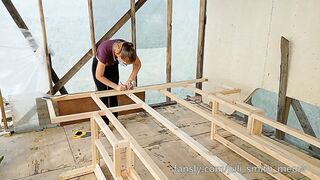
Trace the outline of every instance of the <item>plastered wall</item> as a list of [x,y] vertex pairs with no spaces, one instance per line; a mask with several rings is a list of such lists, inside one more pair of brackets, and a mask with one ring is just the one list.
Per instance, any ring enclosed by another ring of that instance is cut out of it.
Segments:
[[207,0],[207,18],[204,61],[204,77],[209,78],[209,83],[205,83],[204,90],[211,91],[216,86],[226,85],[242,89],[241,99],[245,99],[255,88],[264,88],[274,92],[278,92],[279,77],[280,71],[280,37],[284,35],[290,42],[289,69],[288,86],[287,95],[294,98],[319,106],[320,104],[320,0],[306,0],[304,1],[294,0]]

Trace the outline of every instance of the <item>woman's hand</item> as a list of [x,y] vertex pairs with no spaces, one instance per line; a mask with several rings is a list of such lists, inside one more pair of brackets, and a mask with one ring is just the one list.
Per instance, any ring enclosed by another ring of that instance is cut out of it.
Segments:
[[118,91],[123,91],[127,90],[126,86],[124,85],[117,85],[115,89]]

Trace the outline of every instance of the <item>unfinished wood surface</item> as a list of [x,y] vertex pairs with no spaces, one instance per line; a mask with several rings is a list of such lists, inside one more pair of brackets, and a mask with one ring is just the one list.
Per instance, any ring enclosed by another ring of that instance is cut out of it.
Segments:
[[[198,44],[197,59],[197,63],[196,78],[202,78],[203,74],[203,62],[204,52],[205,34],[206,16],[206,12],[207,0],[200,0],[200,4],[199,19],[198,38]],[[202,85],[201,83],[197,83],[196,86],[197,88],[202,89]]]
[[90,31],[90,35],[92,50],[92,56],[95,57],[96,55],[96,50],[95,35],[94,23],[93,8],[92,0],[88,0],[88,9],[89,17]]
[[[85,121],[82,119],[89,119],[93,116],[91,115],[97,113],[101,116],[105,115],[103,110],[99,110],[97,111],[93,111],[89,112],[81,113],[66,115],[54,118],[51,119],[51,122],[54,123],[61,123],[60,125],[62,126],[66,124],[72,124],[71,121],[73,122],[77,122],[78,123],[80,119],[82,123],[83,122]],[[127,111],[132,110],[141,109],[142,107],[142,105],[138,104],[132,104],[128,105],[118,106],[110,108],[109,109],[110,111],[115,112]]]
[[[289,61],[288,63],[289,51],[289,41],[285,38],[282,35],[281,39],[281,43],[280,47],[281,51],[281,57],[280,74],[279,89],[278,96],[277,117],[277,121],[281,123],[286,125],[287,123],[290,104],[291,103],[287,102],[291,100],[286,96],[287,91],[288,71],[288,67]],[[284,138],[285,133],[279,130],[276,130],[276,137],[280,139]]]
[[215,135],[215,140],[223,144],[227,147],[241,156],[256,166],[262,168],[262,169],[264,168],[268,169],[267,173],[273,177],[279,180],[288,180],[291,179],[282,174],[278,172],[274,169],[261,161],[252,155],[248,153],[239,147],[235,145],[231,142],[224,138],[218,134]]
[[266,118],[256,114],[251,115],[254,119],[262,122],[277,129],[281,130],[281,131],[291,135],[304,141],[320,148],[320,139],[309,135],[298,130],[290,127],[279,122],[275,121],[274,121],[271,119]]
[[133,151],[134,151],[137,156],[149,171],[153,176],[155,179],[162,180],[168,179],[167,177],[161,170],[154,162],[151,158],[138,143],[119,121],[113,114],[104,104],[98,97],[93,95],[92,97],[93,99],[101,109],[105,110],[105,114],[108,118],[109,120],[123,137],[124,139],[129,141]]
[[99,139],[98,138],[95,142],[95,144],[104,161],[105,162],[113,177],[115,179],[117,178],[114,171],[111,171],[114,169],[114,165],[113,162],[108,153]]
[[94,119],[94,120],[98,125],[102,131],[109,141],[112,146],[115,146],[116,144],[119,140],[118,140],[110,129],[109,127],[104,121],[101,117],[100,115],[96,114],[93,115]]
[[1,122],[5,123],[4,124],[4,128],[5,130],[8,129],[7,119],[4,106],[5,106],[4,103],[1,90],[0,88],[0,106],[2,121],[0,121]]
[[175,82],[169,83],[157,84],[153,85],[143,86],[137,87],[132,90],[120,91],[113,90],[99,91],[95,91],[82,93],[78,93],[66,95],[55,96],[51,97],[52,100],[57,101],[63,101],[67,100],[76,99],[82,98],[91,97],[91,94],[94,93],[99,97],[103,97],[119,95],[123,95],[133,93],[144,92],[150,90],[156,90],[170,88],[179,87],[188,85],[196,83],[201,83],[209,80],[206,78],[202,78],[200,79],[188,80]]
[[[136,17],[135,12],[136,14],[135,4],[135,0],[130,0],[130,5],[131,15],[130,13],[131,19],[131,39],[134,46],[135,50],[137,49],[136,34]],[[135,79],[136,83],[137,86],[138,83],[138,74]]]
[[[167,0],[167,40],[166,57],[166,82],[169,83],[171,82],[171,70],[172,52],[172,15],[173,1],[171,0]],[[166,101],[168,102],[171,100],[167,97],[166,96]],[[166,89],[170,92],[171,92],[171,89],[170,88]]]
[[[211,125],[211,136],[210,134],[211,140],[214,140],[216,132],[217,132],[217,127],[218,129],[217,125],[212,122]],[[215,101],[212,103],[212,114],[214,115],[219,113],[219,103]]]
[[[291,104],[296,115],[304,132],[309,135],[315,137],[317,137],[307,117],[307,116],[304,111],[299,100],[293,99],[291,99]],[[310,145],[310,148],[314,151],[320,154],[320,149],[312,145]]]
[[60,180],[70,179],[81,176],[88,174],[93,173],[94,169],[93,167],[95,167],[91,165],[89,166],[88,166],[72,170],[62,173],[59,177]]
[[[55,84],[53,88],[53,95],[72,78],[91,58],[92,56],[92,49],[91,49],[89,50],[88,50],[72,68],[60,79],[60,81]],[[96,44],[96,46],[99,46],[100,43],[111,38],[130,18],[130,16],[131,10],[129,9],[119,20],[111,29],[102,37],[100,39]],[[135,8],[137,12],[147,0],[140,0],[135,4],[136,8]]]
[[167,91],[161,90],[162,93],[181,104],[182,105],[195,112],[201,116],[216,124],[220,127],[230,132],[236,136],[251,144],[260,150],[265,152],[271,156],[292,167],[306,167],[306,170],[301,173],[313,179],[317,179],[320,178],[319,166],[314,166],[316,165],[311,164],[304,159],[289,152],[262,139],[262,137],[250,135],[246,132],[246,128],[240,125],[233,122],[229,119],[223,115],[218,114],[218,115],[213,116],[199,108],[192,105],[186,101],[179,98]]
[[[91,143],[92,159],[92,164],[94,168],[95,166],[100,164],[100,155],[97,148],[95,144],[95,142],[99,137],[99,128],[97,125],[96,120],[93,116],[91,119],[90,117],[91,129]],[[101,127],[100,125],[101,130],[102,129],[103,130]]]
[[[192,138],[187,134],[159,113],[153,109],[148,105],[142,102],[139,98],[132,94],[127,95],[137,103],[139,103],[143,104],[143,108],[157,120],[167,128],[174,134],[177,136],[197,152],[214,166],[217,167],[227,167],[227,164],[218,157],[213,154],[206,148],[202,145]],[[231,173],[227,172],[223,172],[224,175],[231,179],[246,179],[240,174],[236,172]]]
[[51,62],[49,56],[49,52],[47,40],[47,34],[46,30],[45,19],[44,15],[43,8],[42,0],[38,0],[38,4],[40,17],[42,32],[43,44],[45,56],[45,60],[46,60],[48,74],[49,86],[49,94],[52,95],[54,94],[53,89],[52,81]]
[[106,178],[101,169],[99,165],[96,165],[94,170],[94,174],[96,175],[97,180],[106,180]]

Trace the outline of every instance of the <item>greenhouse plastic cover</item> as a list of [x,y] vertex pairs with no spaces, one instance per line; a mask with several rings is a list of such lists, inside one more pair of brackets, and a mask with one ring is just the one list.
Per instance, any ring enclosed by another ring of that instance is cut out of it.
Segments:
[[[3,4],[0,5],[0,86],[5,97],[11,96],[11,102],[24,104],[14,106],[14,118],[18,120],[25,116],[25,109],[35,109],[35,98],[43,96],[48,90],[48,78],[45,60],[42,51],[42,37],[40,20],[37,1],[31,0],[18,1],[12,0],[13,3],[28,27],[39,48],[35,54],[32,49],[8,13]],[[60,79],[91,47],[90,42],[89,21],[87,5],[87,1],[83,0],[47,0],[43,2],[49,47],[55,52],[52,58],[52,65]],[[138,85],[145,85],[165,83],[166,54],[167,0],[153,0],[148,2],[136,13],[137,31],[137,51],[142,63],[142,68],[138,76]],[[199,0],[174,0],[173,19],[172,81],[195,79],[196,65]],[[97,41],[130,9],[130,0],[94,0],[93,5],[95,32]],[[69,93],[89,91],[95,90],[91,72],[91,60],[64,86]],[[130,41],[131,37],[131,25],[130,20],[111,38],[120,38]],[[162,102],[165,98],[157,92],[147,92],[146,97],[148,103]],[[131,67],[120,68],[120,81],[126,81],[131,71]],[[177,89],[173,91],[179,93],[182,97],[193,93]],[[37,119],[36,115],[32,118]]]

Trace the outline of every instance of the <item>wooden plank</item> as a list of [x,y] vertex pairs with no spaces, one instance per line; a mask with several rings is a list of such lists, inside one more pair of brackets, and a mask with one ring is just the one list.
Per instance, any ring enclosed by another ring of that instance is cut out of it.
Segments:
[[118,141],[119,141],[114,134],[110,129],[109,127],[103,120],[99,114],[95,113],[94,115],[93,113],[94,120],[98,125],[109,141],[112,146],[115,146]]
[[[215,125],[212,121],[211,126],[211,136],[210,134],[211,140],[214,140],[215,138],[215,134],[217,133],[217,129],[218,129],[217,125]],[[212,114],[214,115],[219,113],[219,103],[215,101],[212,103]]]
[[[302,128],[305,133],[311,136],[316,137],[316,135],[307,117],[307,116],[304,111],[301,105],[299,100],[293,99],[291,100],[291,104],[299,121]],[[319,153],[320,155],[320,149],[312,145],[310,145],[310,148],[315,151]]]
[[94,99],[98,105],[101,105],[100,108],[106,111],[105,115],[107,116],[110,121],[121,135],[127,140],[129,141],[132,148],[132,149],[140,160],[149,171],[155,179],[160,180],[164,180],[168,179],[167,177],[161,170],[154,162],[151,158],[145,151],[138,143],[134,138],[119,121],[112,113],[102,102],[99,98],[94,98]]
[[191,104],[186,101],[181,99],[169,92],[164,90],[161,90],[162,93],[170,97],[171,99],[176,101],[187,108],[194,112],[198,114],[202,117],[216,124],[220,127],[228,131],[238,137],[262,151],[268,154],[278,160],[289,166],[294,167],[304,167],[306,171],[300,172],[312,179],[319,179],[320,177],[319,166],[315,166],[314,164],[310,164],[305,158],[298,156],[284,149],[272,144],[267,141],[263,141],[263,136],[258,136],[250,135],[246,132],[246,128],[234,122],[227,117],[223,115],[218,114],[218,115],[213,116],[207,112]]
[[255,119],[271,126],[293,136],[317,147],[320,148],[320,139],[309,135],[298,130],[290,127],[279,122],[275,121],[274,121],[271,119],[266,118],[256,114],[254,114],[251,116]]
[[[139,103],[143,104],[143,108],[150,114],[159,122],[167,128],[174,134],[187,144],[194,150],[213,165],[213,166],[218,167],[227,167],[228,165],[222,160],[218,157],[213,154],[206,148],[190,136],[175,125],[155,110],[145,103],[142,102],[139,98],[132,94],[127,95],[137,103]],[[246,179],[240,174],[236,172],[232,173],[226,172],[222,172],[224,175],[231,179]]]
[[114,169],[116,177],[122,176],[121,175],[121,149],[113,147],[113,157]]
[[38,0],[38,4],[40,17],[42,32],[43,44],[44,48],[45,58],[47,66],[48,75],[49,83],[49,94],[51,95],[55,94],[53,93],[52,76],[51,67],[51,63],[49,55],[49,51],[47,41],[47,36],[45,23],[45,19],[44,15],[43,8],[42,0]]
[[[167,0],[167,41],[166,58],[166,82],[169,83],[171,82],[171,72],[172,50],[172,17],[173,1],[171,0]],[[170,98],[166,97],[166,101],[169,102],[170,100]],[[170,92],[171,92],[171,89],[170,88],[166,89]]]
[[[135,0],[130,0],[130,5],[131,15],[130,13],[131,19],[131,36],[132,42],[134,46],[135,49],[137,49],[136,34],[136,19],[135,12],[136,14],[135,4]],[[135,79],[136,83],[137,86],[138,83],[138,74]]]
[[4,103],[1,90],[0,88],[0,106],[1,110],[0,108],[2,116],[2,121],[4,124],[4,128],[5,130],[8,129],[7,119],[5,111]]
[[[290,108],[290,102],[289,104],[290,99],[286,97],[287,90],[288,72],[288,67],[289,61],[288,63],[289,51],[289,41],[285,38],[282,35],[281,40],[281,56],[280,75],[279,87],[278,100],[277,121],[286,125],[287,124],[289,108]],[[276,130],[276,138],[283,139],[285,134],[279,130]]]
[[211,101],[215,101],[219,103],[221,105],[225,105],[235,110],[248,116],[252,113],[264,113],[264,111],[263,110],[252,106],[245,103],[239,101],[235,101],[231,99],[225,95],[219,93],[211,94],[208,93],[203,91],[200,89],[188,86],[184,87],[182,87],[195,92],[210,99]]
[[175,82],[169,83],[157,84],[153,85],[143,86],[137,87],[132,90],[121,91],[113,90],[100,91],[96,91],[81,93],[77,93],[66,95],[55,96],[51,97],[52,100],[57,101],[63,101],[67,100],[76,99],[82,98],[91,97],[91,94],[94,93],[99,97],[103,97],[119,95],[123,95],[133,93],[144,92],[150,90],[156,90],[169,88],[185,86],[191,84],[197,83],[200,82],[205,82],[209,80],[205,78],[201,78],[201,79],[188,80]]
[[101,155],[103,159],[111,173],[111,174],[115,180],[117,178],[114,171],[113,172],[114,167],[113,162],[108,153],[99,139],[98,138],[95,142],[96,147],[98,148],[99,152]]
[[53,104],[51,100],[48,99],[46,100],[49,114],[50,118],[51,119],[56,118],[56,114],[54,109]]
[[[57,101],[58,111],[59,116],[55,118],[51,118],[52,123],[61,123],[62,126],[77,123],[84,122],[89,120],[92,114],[91,112],[101,112],[99,107],[96,104],[92,99],[91,97],[84,97],[86,98],[82,98],[76,99],[76,98],[64,100],[62,101]],[[119,95],[118,98],[118,105],[120,106],[114,107],[112,108],[112,112],[119,112],[118,115],[124,115],[144,111],[140,108],[135,108],[137,107],[136,105],[130,106],[126,106],[124,105],[129,105],[133,103],[131,99],[124,95]],[[145,99],[145,92],[138,92],[140,93],[136,93],[136,95],[143,99]],[[102,115],[101,113],[99,114]]]
[[130,146],[129,145],[126,149],[126,169],[128,176],[134,179],[136,179],[141,178],[137,175],[139,174],[134,174],[137,172],[131,172],[136,170],[134,170],[134,156],[135,156],[133,151],[132,150]]
[[[85,55],[84,54],[77,63],[60,79],[60,81],[55,84],[53,88],[53,95],[72,78],[91,58],[92,56],[92,49],[91,49],[87,51]],[[96,43],[96,48],[102,42],[109,39],[126,23],[130,18],[131,9],[127,11],[111,29]],[[137,12],[147,0],[139,0],[135,5],[135,8]]]
[[59,175],[59,179],[62,180],[66,179],[70,179],[85,175],[92,173],[93,173],[93,169],[94,170],[92,165],[88,165],[90,166],[83,167],[76,169],[65,172]]
[[99,165],[96,165],[94,170],[94,174],[96,175],[97,180],[106,180],[106,178],[101,169]]
[[[105,114],[104,110],[97,110],[99,111],[95,111],[80,113],[68,115],[59,116],[55,118],[52,118],[51,121],[53,123],[65,123],[70,121],[74,121],[81,120],[90,119],[94,113],[98,113],[101,117],[102,116]],[[115,112],[127,111],[137,109],[141,109],[142,107],[142,105],[138,104],[132,104],[128,105],[118,106],[110,108],[109,107],[110,111]]]
[[92,0],[88,0],[88,9],[89,17],[90,31],[90,35],[92,50],[92,55],[93,57],[96,56],[96,49],[95,34],[94,24],[93,9]]
[[218,134],[216,134],[215,139],[216,140],[224,145],[247,160],[256,166],[262,169],[268,169],[267,173],[273,177],[279,180],[289,180],[291,179],[282,174],[278,172],[270,166],[269,166],[252,155],[248,153],[242,149],[235,145],[231,142],[224,138]]
[[96,121],[94,117],[92,117],[90,118],[91,128],[91,144],[92,160],[92,165],[95,166],[100,164],[100,155],[97,148],[95,144],[95,142],[99,137],[99,127],[97,125]]
[[[206,8],[207,0],[200,0],[200,4],[199,19],[198,39],[198,43],[197,60],[197,64],[196,77],[197,79],[202,78],[203,74],[203,64],[204,52],[205,34],[206,16]],[[202,85],[201,83],[197,83],[196,86],[197,88],[202,89]]]

